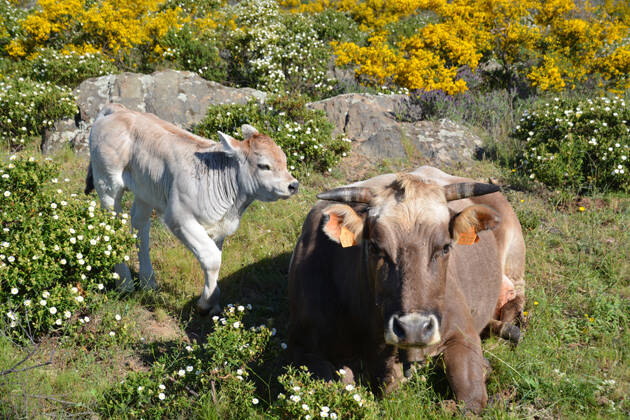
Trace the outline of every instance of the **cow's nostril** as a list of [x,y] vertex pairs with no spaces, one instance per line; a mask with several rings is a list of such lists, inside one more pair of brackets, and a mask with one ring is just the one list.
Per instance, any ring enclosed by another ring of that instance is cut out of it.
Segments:
[[406,336],[404,327],[397,316],[393,317],[392,327],[392,331],[396,337],[400,340],[403,340]]
[[435,325],[433,316],[432,318],[431,316],[430,318],[422,323],[421,328],[423,335],[428,336],[432,335],[434,328]]
[[297,193],[299,185],[298,181],[293,181],[293,182],[289,184],[288,188],[291,194],[293,194]]

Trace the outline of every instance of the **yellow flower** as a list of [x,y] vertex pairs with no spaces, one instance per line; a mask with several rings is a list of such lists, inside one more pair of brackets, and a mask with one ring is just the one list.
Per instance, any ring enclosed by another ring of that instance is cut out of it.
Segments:
[[538,305],[540,303],[538,301],[534,301],[534,305]]
[[581,212],[584,212],[585,211],[585,207],[581,206],[577,209]]

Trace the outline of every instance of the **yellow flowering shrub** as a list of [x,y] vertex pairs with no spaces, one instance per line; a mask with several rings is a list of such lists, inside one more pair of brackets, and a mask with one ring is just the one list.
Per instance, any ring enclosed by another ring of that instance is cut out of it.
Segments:
[[[609,0],[598,6],[575,0],[418,0],[317,0],[298,5],[293,0],[289,0],[282,4],[297,11],[316,13],[327,8],[334,8],[347,14],[360,24],[362,30],[372,34],[365,46],[342,41],[333,45],[338,64],[354,64],[356,74],[359,79],[372,84],[397,83],[411,89],[439,89],[449,93],[458,93],[467,90],[466,82],[457,78],[457,69],[465,66],[475,71],[482,62],[493,59],[499,62],[508,74],[528,81],[540,91],[569,89],[591,77],[602,78],[602,85],[612,90],[621,91],[630,87],[627,74],[630,66],[630,7],[626,2]],[[414,34],[393,42],[388,35],[388,25],[422,14],[435,17],[435,21],[417,28]]]

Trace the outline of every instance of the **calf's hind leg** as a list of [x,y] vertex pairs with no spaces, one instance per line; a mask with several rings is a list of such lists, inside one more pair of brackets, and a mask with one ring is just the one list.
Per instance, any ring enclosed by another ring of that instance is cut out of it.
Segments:
[[149,246],[150,234],[150,228],[151,224],[150,217],[153,209],[149,204],[136,198],[132,206],[131,213],[131,221],[132,227],[138,231],[138,237],[139,275],[140,283],[142,287],[152,289],[156,288],[155,277],[150,258]]
[[[122,198],[124,191],[124,187],[122,183],[111,180],[108,187],[107,183],[96,178],[96,172],[94,174],[96,181],[94,185],[101,202],[101,206],[105,209],[109,210],[113,210],[118,213],[122,213]],[[134,290],[134,286],[131,273],[126,263],[122,262],[115,265],[114,270],[117,275],[118,273],[117,288],[123,292],[131,292]]]

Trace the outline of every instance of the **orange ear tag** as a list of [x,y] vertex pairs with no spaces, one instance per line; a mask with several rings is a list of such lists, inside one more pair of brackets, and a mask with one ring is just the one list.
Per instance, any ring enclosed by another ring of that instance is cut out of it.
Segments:
[[466,245],[473,245],[473,244],[478,242],[479,238],[473,226],[471,226],[471,227],[468,231],[460,233],[459,238],[458,236],[457,244]]
[[357,245],[356,238],[355,240],[355,235],[344,226],[342,226],[339,238],[342,246],[344,248],[352,246]]

